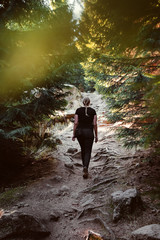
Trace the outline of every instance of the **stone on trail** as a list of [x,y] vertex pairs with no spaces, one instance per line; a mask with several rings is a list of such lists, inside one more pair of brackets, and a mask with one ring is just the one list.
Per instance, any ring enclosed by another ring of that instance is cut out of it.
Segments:
[[79,150],[76,148],[69,148],[67,151],[67,153],[69,153],[73,154],[77,152]]
[[70,188],[68,186],[64,185],[60,188],[61,193],[62,192],[69,192]]
[[124,192],[122,191],[117,191],[111,194],[112,200],[112,202],[114,206],[113,219],[114,221],[118,221],[119,219],[125,215],[130,214],[134,212],[138,209],[142,209],[142,204],[143,206],[142,200],[138,191],[134,188],[135,189],[129,189]]
[[60,176],[57,175],[51,178],[50,179],[51,182],[53,182],[57,183],[61,182],[63,178]]
[[66,168],[73,169],[74,167],[72,163],[70,162],[68,162],[64,164]]
[[38,239],[43,238],[49,235],[50,235],[50,233],[42,223],[37,219],[31,215],[23,213],[17,212],[10,214],[4,214],[0,220],[0,240],[2,239],[6,239],[19,238],[25,236],[25,238],[34,238]]
[[57,195],[60,196],[64,196],[69,194],[70,190],[70,188],[68,186],[64,185],[58,190],[58,191]]
[[16,207],[21,208],[25,207],[29,207],[29,204],[26,204],[23,202],[20,203],[15,205]]
[[148,225],[140,228],[132,232],[130,240],[160,240],[160,224],[150,224],[152,225]]
[[58,221],[60,217],[60,213],[56,211],[52,211],[52,213],[50,215],[50,221]]

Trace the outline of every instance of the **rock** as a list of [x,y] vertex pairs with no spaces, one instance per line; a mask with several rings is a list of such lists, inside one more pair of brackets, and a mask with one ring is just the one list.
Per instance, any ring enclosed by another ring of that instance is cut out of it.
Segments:
[[69,191],[70,191],[69,187],[65,185],[63,185],[59,190],[53,189],[52,191],[55,195],[60,196],[62,196],[69,195]]
[[24,207],[29,207],[29,204],[24,204]]
[[50,216],[50,221],[58,221],[60,217],[60,213],[56,211],[55,211],[51,213]]
[[66,109],[66,115],[70,115],[68,114],[72,115],[73,118],[75,114],[74,108],[75,109],[77,109],[80,105],[82,97],[81,93],[75,86],[67,84],[64,85],[66,86],[63,90],[64,92],[68,92],[72,94],[68,94],[66,98],[65,99],[67,100],[68,104],[65,109]]
[[119,200],[120,202],[123,196],[123,193],[125,192],[122,191],[117,191],[111,194],[113,204],[118,204],[119,202]]
[[24,204],[26,203],[22,202],[21,203],[14,205],[18,207],[17,208],[29,207],[29,204]]
[[79,150],[76,148],[69,148],[67,152],[68,153],[69,153],[73,154],[77,152]]
[[68,186],[64,185],[63,185],[60,190],[62,192],[69,192],[69,190],[70,190]]
[[148,225],[138,229],[133,232],[132,232],[130,240],[160,240],[160,224],[150,224],[152,225]]
[[45,237],[49,235],[50,233],[42,223],[37,219],[31,215],[23,213],[17,212],[16,212],[12,214],[4,214],[0,220],[0,239],[9,239],[12,237],[16,238],[20,237],[25,236],[25,238],[32,238]]
[[53,177],[49,180],[52,182],[58,183],[62,181],[62,177],[57,175]]
[[56,144],[60,144],[58,145],[62,144],[62,142],[59,138],[56,138]]
[[129,189],[124,192],[122,191],[117,191],[113,193],[112,192],[111,198],[112,196],[112,202],[114,206],[113,219],[115,221],[117,221],[122,217],[128,214],[130,214],[134,212],[138,209],[142,209],[143,205],[141,198],[138,191],[134,188],[135,189]]
[[73,169],[74,167],[72,163],[68,162],[69,163],[65,163],[65,167],[70,168],[68,169]]
[[47,192],[46,195],[47,197],[48,195],[48,198],[52,196],[50,195],[60,196],[61,195],[60,190],[57,189],[57,188],[53,188]]

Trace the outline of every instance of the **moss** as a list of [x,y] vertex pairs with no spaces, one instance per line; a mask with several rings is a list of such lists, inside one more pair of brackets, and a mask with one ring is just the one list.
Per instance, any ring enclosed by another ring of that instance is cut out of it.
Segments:
[[13,204],[17,201],[22,198],[24,190],[25,190],[25,187],[15,187],[17,188],[12,188],[0,194],[0,207],[5,207],[9,206]]

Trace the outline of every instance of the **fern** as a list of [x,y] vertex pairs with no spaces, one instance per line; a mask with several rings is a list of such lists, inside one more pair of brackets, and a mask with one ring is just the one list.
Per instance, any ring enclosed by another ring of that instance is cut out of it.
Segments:
[[27,126],[25,127],[18,128],[14,130],[13,130],[6,134],[7,138],[10,139],[14,140],[22,138],[27,135],[31,134],[32,127],[31,126]]

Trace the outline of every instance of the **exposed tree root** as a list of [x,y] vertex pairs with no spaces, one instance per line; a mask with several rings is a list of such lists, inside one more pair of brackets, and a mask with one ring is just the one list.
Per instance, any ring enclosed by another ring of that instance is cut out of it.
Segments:
[[101,225],[102,223],[102,225],[105,229],[106,231],[110,233],[110,240],[116,240],[115,235],[113,232],[106,224],[100,217],[96,217],[92,219],[87,219],[80,222],[80,223],[91,222],[99,222]]
[[93,169],[98,167],[102,167],[106,166],[107,163],[106,162],[101,164],[100,164],[93,167],[91,168]]
[[93,162],[102,161],[104,159],[106,163],[109,161],[109,156],[102,154],[100,156],[93,158]]
[[111,169],[116,170],[118,169],[114,166],[106,166],[106,164],[103,168],[103,170],[107,170],[105,171],[109,170],[113,170]]
[[74,170],[67,168],[66,168],[69,172],[70,173],[69,176],[72,174],[75,174]]
[[[104,186],[100,186],[102,187],[98,189],[94,189],[90,191],[93,193],[101,192],[104,188]],[[105,185],[105,188],[109,187],[111,185],[113,185],[111,184],[118,182],[115,180],[109,183],[110,184]]]
[[108,178],[96,184],[92,185],[92,186],[87,188],[82,191],[84,193],[88,192],[93,191],[98,187],[101,185],[112,182],[112,183],[116,181],[114,180],[117,180],[117,177],[112,177],[114,178]]
[[92,212],[96,213],[100,213],[103,217],[107,217],[110,215],[108,213],[104,212],[100,209],[98,208],[105,206],[103,205],[98,205],[100,206],[90,207],[86,208],[82,210],[79,214],[77,218],[79,219],[80,218],[87,214]]
[[94,180],[92,180],[96,183],[95,184],[100,182],[101,181],[105,180],[103,179],[106,178],[104,179],[109,178],[115,178],[115,173],[113,174],[112,172],[109,176],[109,174],[103,175],[103,178],[100,178],[99,176],[101,174],[98,174],[98,176],[94,178]]

